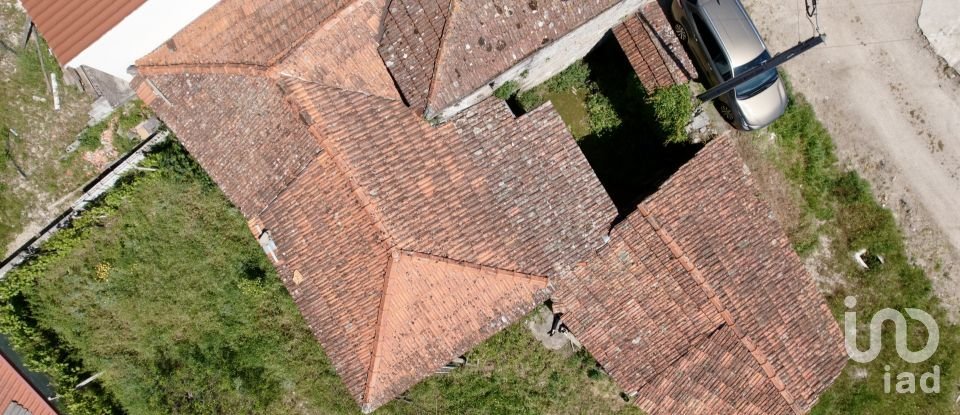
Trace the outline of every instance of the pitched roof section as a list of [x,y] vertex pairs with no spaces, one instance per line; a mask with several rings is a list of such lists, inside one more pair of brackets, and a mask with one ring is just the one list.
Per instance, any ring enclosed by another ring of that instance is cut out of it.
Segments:
[[272,80],[256,76],[218,73],[151,75],[151,81],[164,96],[159,98],[147,83],[136,81],[138,92],[178,135],[182,143],[200,163],[233,203],[248,217],[258,215],[319,153],[320,147],[284,102],[282,91]]
[[613,28],[613,33],[646,90],[651,93],[660,88],[687,82],[697,77],[697,72],[680,42],[677,38],[659,2],[650,2],[637,13],[629,17],[621,24]]
[[[757,409],[757,413],[807,412],[819,394],[840,373],[846,361],[837,324],[767,206],[756,195],[756,189],[730,138],[720,138],[707,146],[611,233],[611,242],[572,275],[559,280],[557,294],[567,307],[566,321],[587,348],[627,392],[638,392],[638,404],[649,413],[735,413]],[[729,359],[749,357],[748,361],[721,363],[745,375],[761,371],[772,388],[763,387],[768,393],[757,395],[711,369],[717,364],[707,357],[721,355]],[[637,278],[662,288],[639,291],[634,302],[583,294],[604,287],[622,287],[628,291]],[[663,296],[659,291],[679,285],[686,295]],[[735,335],[736,342],[710,340],[726,331]],[[685,374],[701,373],[700,379],[683,379],[674,373],[678,370]],[[646,316],[665,326],[648,328],[649,321],[637,316]],[[679,406],[661,405],[671,399],[680,399]],[[656,271],[680,267],[683,273]],[[619,264],[611,270],[609,264]]]
[[553,42],[615,4],[620,0],[565,1],[557,0],[452,1],[448,0],[391,0],[380,50],[404,96],[414,108],[421,112],[446,108],[489,82],[498,75],[549,43]]
[[0,411],[7,411],[13,409],[23,409],[29,411],[28,413],[34,415],[58,415],[54,409],[47,401],[21,374],[7,358],[8,357],[0,353]]
[[204,64],[244,64],[264,67],[271,66],[316,30],[324,22],[350,1],[344,0],[223,0],[153,52],[137,62],[138,66],[191,65]]
[[662,242],[650,224],[638,215],[632,215],[613,230],[609,244],[597,253],[582,258],[585,262],[577,268],[572,278],[558,278],[556,295],[562,302],[567,312],[564,319],[577,336],[624,390],[634,392],[664,371],[723,323],[720,314],[698,290],[697,284],[677,261],[672,260],[672,253]]
[[584,251],[600,246],[607,228],[617,212],[557,113],[548,104],[520,118],[515,118],[504,102],[492,98],[462,113],[450,123],[433,128],[399,102],[302,82],[292,86],[292,99],[304,106],[305,117],[313,123],[312,131],[346,168],[398,248],[534,275],[550,275]]
[[277,246],[278,267],[285,285],[347,387],[358,402],[363,402],[378,323],[378,316],[384,288],[384,278],[390,258],[388,247],[384,244],[379,230],[363,208],[348,180],[328,154],[322,152],[290,187],[286,189],[260,216],[263,228],[269,231]]
[[649,413],[677,414],[745,415],[767,415],[792,413],[790,408],[753,358],[748,350],[740,345],[740,341],[730,327],[722,327],[710,336],[704,339],[670,368],[649,384],[637,398],[637,404],[643,408],[652,408]]
[[322,84],[378,96],[399,101],[398,91],[377,50],[377,46],[385,5],[388,0],[357,0],[339,12],[337,18],[329,19],[272,70],[279,74],[308,80]]
[[375,359],[371,369],[368,391],[365,401],[368,409],[373,409],[391,400],[450,361],[452,357],[460,355],[529,312],[546,298],[547,279],[489,268],[483,268],[427,255],[404,252],[395,255],[388,277]]
[[147,0],[22,0],[23,6],[41,32],[60,63],[65,65],[143,4]]
[[647,201],[651,213],[680,245],[694,266],[702,272],[739,329],[751,338],[757,349],[771,365],[801,409],[806,411],[813,406],[820,392],[830,385],[847,361],[837,324],[826,304],[770,209],[760,198],[747,168],[739,157],[731,137],[706,148]]
[[405,99],[411,107],[423,114],[429,100],[430,88],[445,26],[454,0],[389,0],[389,5],[384,22],[382,37],[379,41],[379,51],[386,65],[390,70]]

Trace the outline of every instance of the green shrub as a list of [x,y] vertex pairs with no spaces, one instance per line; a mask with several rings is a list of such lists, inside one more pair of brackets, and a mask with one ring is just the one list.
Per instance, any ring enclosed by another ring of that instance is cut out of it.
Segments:
[[589,87],[590,68],[583,60],[577,60],[561,72],[549,79],[545,84],[549,92],[557,93],[564,92],[569,92],[574,89]]
[[594,92],[589,94],[586,101],[586,105],[591,127],[593,133],[602,136],[612,131],[621,125],[622,122],[619,115],[613,106],[609,98],[602,94]]
[[528,112],[538,107],[547,101],[546,97],[542,93],[542,91],[539,87],[519,93],[516,97],[517,101],[523,111]]
[[680,84],[656,90],[648,99],[648,103],[653,107],[655,116],[666,138],[666,143],[682,143],[688,141],[688,136],[685,130],[686,126],[691,122],[694,109],[692,93],[688,85]]
[[[208,180],[200,180],[202,171],[176,142],[167,142],[143,163],[158,170],[129,176],[45,244],[38,255],[0,280],[0,330],[25,357],[29,367],[51,376],[69,414],[132,413],[352,413],[357,408],[250,232],[242,216]],[[74,391],[73,385],[98,370],[106,374],[89,387]]]
[[494,96],[502,100],[508,100],[516,94],[519,89],[518,82],[511,80],[504,83],[494,91]]
[[109,125],[109,118],[93,126],[87,128],[82,131],[78,139],[80,145],[77,151],[94,151],[100,148],[102,144],[101,139],[103,133],[105,132]]

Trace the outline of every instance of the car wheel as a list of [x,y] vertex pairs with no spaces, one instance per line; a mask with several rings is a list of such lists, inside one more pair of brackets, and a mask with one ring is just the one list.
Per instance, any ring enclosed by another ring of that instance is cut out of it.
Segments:
[[680,22],[674,24],[674,30],[677,37],[681,42],[687,42],[688,38],[688,34],[685,28]]
[[722,118],[729,123],[734,123],[734,114],[731,108],[726,104],[717,100],[716,105],[717,109]]

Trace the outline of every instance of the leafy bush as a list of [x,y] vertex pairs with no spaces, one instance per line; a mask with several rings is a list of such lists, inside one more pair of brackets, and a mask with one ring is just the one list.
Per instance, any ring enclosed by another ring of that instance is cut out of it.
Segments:
[[502,100],[508,100],[516,94],[519,89],[518,82],[511,80],[504,83],[498,88],[494,92],[494,96]]
[[665,135],[667,143],[682,143],[688,140],[685,128],[691,122],[694,109],[692,94],[688,85],[680,84],[656,90],[648,99],[648,103],[653,107],[655,116]]
[[619,115],[613,106],[609,98],[602,94],[598,93],[591,93],[586,100],[586,105],[589,117],[591,128],[594,134],[601,135],[605,135],[621,125],[622,122]]
[[590,88],[589,82],[590,72],[589,66],[583,60],[577,60],[568,67],[548,80],[545,84],[549,92],[557,93],[562,92],[568,92],[575,89],[582,88]]

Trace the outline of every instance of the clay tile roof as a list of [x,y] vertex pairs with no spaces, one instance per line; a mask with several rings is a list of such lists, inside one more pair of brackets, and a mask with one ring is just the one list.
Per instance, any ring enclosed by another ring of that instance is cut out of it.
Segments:
[[61,64],[65,65],[144,3],[146,0],[22,0],[22,4],[41,32]]
[[[569,325],[625,390],[639,393],[646,411],[667,391],[734,408],[780,408],[783,402],[807,409],[844,364],[836,325],[766,206],[756,198],[744,167],[727,139],[710,145],[634,214],[607,233],[617,211],[561,120],[549,103],[517,119],[502,100],[487,99],[435,127],[405,105],[390,88],[385,63],[374,55],[378,29],[389,32],[390,18],[382,15],[385,0],[359,0],[346,6],[318,2],[225,0],[178,35],[178,50],[159,50],[142,61],[135,91],[158,113],[242,213],[276,265],[284,283],[348,389],[365,411],[371,411],[533,308],[555,288],[569,307]],[[731,379],[702,378],[730,389],[707,392],[682,379],[663,376],[678,367],[706,372],[728,367],[749,380],[760,369],[771,385],[786,385],[779,398],[756,388],[755,396],[735,389]],[[742,345],[750,344],[767,366],[746,359],[725,337],[731,332]],[[566,6],[541,0],[537,13]],[[440,25],[423,20],[416,27]]]
[[37,415],[57,415],[56,411],[38,391],[30,384],[5,355],[0,352],[0,413],[23,413],[15,410],[26,410],[28,414]]
[[[377,46],[386,0],[358,0],[345,7],[335,18],[329,19],[283,60],[276,65],[273,71],[284,76],[300,78],[322,84],[396,100],[400,98],[390,74],[386,69],[378,52]],[[336,64],[318,65],[316,62],[327,62]]]
[[354,195],[352,186],[327,153],[321,153],[290,187],[285,189],[257,220],[261,220],[264,229],[268,230],[276,243],[281,276],[295,302],[354,398],[359,402],[363,402],[368,373],[374,351],[379,312],[390,253],[381,238],[379,230]]
[[[285,105],[283,92],[272,80],[257,76],[219,73],[182,73],[150,76],[151,82],[163,93],[164,97],[148,96],[146,100],[181,138],[183,143],[230,199],[246,215],[256,215],[315,158],[320,148],[305,127]],[[150,88],[139,82],[140,93]]]
[[652,92],[659,88],[688,82],[697,76],[697,72],[680,42],[677,38],[659,2],[650,2],[637,13],[629,17],[621,24],[613,28],[613,33],[646,90]]
[[374,362],[371,367],[366,407],[372,409],[392,399],[447,363],[455,356],[459,356],[530,311],[534,305],[546,300],[547,279],[488,268],[483,268],[422,254],[402,252],[396,255],[391,264],[381,312],[381,322]]
[[[638,404],[649,413],[775,413],[804,412],[810,409],[819,395],[839,374],[846,361],[838,325],[766,204],[759,199],[748,171],[730,138],[720,138],[707,146],[611,232],[611,242],[570,275],[558,279],[556,294],[568,309],[564,317],[575,334],[626,392],[638,392]],[[772,387],[754,388],[756,373],[762,373]],[[739,381],[721,368],[744,375]]]
[[488,83],[495,77],[533,53],[576,28],[615,4],[617,0],[568,1],[558,0],[452,1],[448,0],[391,0],[385,21],[380,51],[403,94],[412,107],[429,114],[446,108]]
[[548,104],[516,120],[504,102],[492,98],[462,113],[451,122],[434,128],[399,102],[315,84],[295,83],[292,99],[301,104],[313,123],[312,131],[344,165],[395,244],[403,249],[536,275],[551,275],[571,257],[602,244],[602,236],[617,212],[557,113]]
[[321,24],[350,2],[345,0],[222,0],[159,48],[137,62],[138,66],[203,64],[246,64],[260,66],[271,66],[301,42]]

